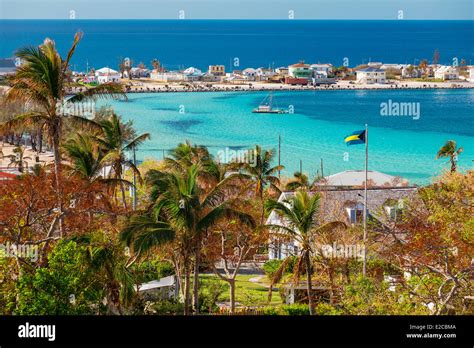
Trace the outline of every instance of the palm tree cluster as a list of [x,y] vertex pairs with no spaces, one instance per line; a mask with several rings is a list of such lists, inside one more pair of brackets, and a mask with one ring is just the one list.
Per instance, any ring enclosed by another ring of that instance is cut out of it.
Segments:
[[269,174],[269,163],[271,156],[257,147],[259,168],[250,170],[247,164],[239,164],[241,172],[232,171],[236,164],[227,165],[216,162],[205,147],[193,145],[189,142],[179,145],[170,152],[170,156],[165,159],[163,170],[150,170],[145,180],[150,188],[150,205],[146,210],[132,217],[121,235],[121,239],[133,250],[136,259],[166,244],[172,244],[173,248],[172,258],[179,280],[183,282],[181,287],[185,306],[185,314],[190,314],[191,290],[191,272],[193,276],[193,289],[192,293],[194,314],[199,314],[199,277],[201,262],[201,253],[206,234],[222,219],[233,219],[251,228],[257,228],[255,218],[242,207],[251,196],[252,189],[263,200],[263,190],[266,183],[276,184],[278,179]]

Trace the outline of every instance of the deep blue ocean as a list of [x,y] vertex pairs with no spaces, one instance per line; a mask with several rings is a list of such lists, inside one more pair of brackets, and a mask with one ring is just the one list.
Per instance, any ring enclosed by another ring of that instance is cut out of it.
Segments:
[[0,57],[11,57],[20,46],[40,44],[46,36],[54,39],[63,55],[70,46],[74,33],[81,29],[85,34],[73,59],[73,68],[85,71],[87,63],[96,68],[106,66],[117,68],[120,58],[128,57],[136,64],[142,62],[149,67],[152,58],[157,58],[169,69],[193,66],[206,70],[209,64],[224,64],[227,68],[238,60],[239,66],[233,65],[233,69],[264,66],[284,66],[302,60],[309,62],[329,62],[338,66],[343,65],[344,58],[348,58],[349,67],[372,61],[381,61],[387,63],[418,63],[422,59],[432,60],[434,50],[439,49],[441,63],[452,64],[453,58],[464,59],[469,64],[474,64],[474,21],[422,21],[396,20],[390,21],[368,20],[0,20]]
[[[364,169],[364,146],[346,147],[342,139],[347,135],[369,123],[370,151],[369,169],[406,177],[413,183],[426,184],[449,167],[445,160],[435,160],[436,151],[448,140],[455,140],[465,148],[459,159],[460,170],[471,169],[474,157],[474,90],[441,90],[424,90],[276,92],[275,97],[280,106],[294,106],[295,114],[271,115],[254,114],[250,111],[266,96],[266,92],[131,94],[128,101],[100,102],[100,106],[109,102],[119,114],[133,122],[138,132],[151,132],[152,139],[144,144],[136,155],[141,160],[151,157],[161,159],[164,149],[169,149],[187,139],[195,143],[208,146],[214,154],[226,148],[246,148],[259,144],[267,148],[276,148],[279,134],[282,138],[282,162],[285,166],[284,175],[291,175],[303,160],[303,170],[312,176],[319,170],[320,159],[324,159],[326,175],[349,169]],[[313,21],[267,20],[263,21],[153,20],[72,20],[66,21],[54,20],[0,20],[0,57],[11,57],[20,46],[40,44],[46,36],[55,40],[62,55],[66,53],[77,30],[84,31],[84,37],[77,49],[72,62],[74,70],[85,70],[87,64],[96,68],[107,66],[117,69],[120,57],[132,59],[136,64],[142,62],[149,66],[152,59],[157,58],[169,69],[193,66],[206,70],[209,64],[223,64],[227,67],[237,59],[240,64],[232,69],[273,65],[277,67],[301,60],[308,62],[327,62],[342,66],[344,57],[349,59],[349,67],[375,60],[390,63],[418,63],[422,59],[432,60],[434,50],[438,48],[441,63],[452,64],[454,57],[474,66],[474,21]],[[420,118],[380,116],[380,104],[387,101],[420,103]],[[184,106],[186,113],[179,112]]]

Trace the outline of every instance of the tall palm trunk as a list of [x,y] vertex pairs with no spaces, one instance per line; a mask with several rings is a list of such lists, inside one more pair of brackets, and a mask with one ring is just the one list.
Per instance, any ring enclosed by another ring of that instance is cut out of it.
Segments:
[[60,142],[61,126],[58,120],[54,126],[50,127],[50,136],[52,143],[54,158],[54,162],[55,180],[57,199],[59,220],[59,229],[60,237],[63,237],[63,221],[62,217],[63,211],[62,197],[61,176],[61,165],[60,146]]
[[186,265],[184,271],[185,275],[184,288],[184,315],[189,315],[190,313],[190,272],[189,265]]
[[308,250],[305,254],[306,267],[307,279],[307,287],[308,303],[310,314],[310,315],[314,315],[314,310],[312,293],[311,266],[310,252]]

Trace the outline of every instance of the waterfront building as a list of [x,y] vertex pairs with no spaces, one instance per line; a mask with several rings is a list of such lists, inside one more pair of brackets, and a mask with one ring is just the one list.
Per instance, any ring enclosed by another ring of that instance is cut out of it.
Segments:
[[260,67],[261,68],[256,69],[256,80],[259,81],[268,81],[272,79],[273,77],[277,75],[276,73],[273,69]]
[[189,67],[183,71],[184,79],[187,81],[196,81],[200,80],[203,75],[202,71],[201,70],[194,67]]
[[225,76],[225,66],[223,65],[210,65],[208,69],[208,73],[215,76]]
[[257,69],[251,68],[247,68],[242,71],[243,76],[244,76],[250,81],[255,81],[257,76]]
[[310,65],[303,63],[305,62],[302,62],[288,66],[288,73],[290,77],[297,79],[307,79],[307,80],[311,79],[312,75],[313,75],[313,71],[310,67]]
[[288,67],[280,67],[275,69],[275,72],[282,77],[288,76],[289,72],[289,71]]
[[411,65],[405,65],[402,69],[401,74],[402,78],[420,78],[422,75],[422,70],[415,66]]
[[386,81],[386,73],[384,70],[372,67],[369,67],[364,69],[358,70],[356,72],[356,82],[360,84],[384,84]]
[[459,79],[459,74],[458,70],[454,67],[450,66],[441,66],[434,71],[434,76],[436,79],[449,80],[455,80]]
[[173,71],[161,72],[153,70],[153,71],[150,76],[151,79],[160,82],[171,82],[184,81],[185,79],[185,74],[182,73],[177,71]]
[[468,67],[469,71],[469,75],[468,79],[470,82],[474,82],[474,66],[470,66]]
[[115,70],[111,69],[107,67],[105,67],[95,71],[95,75],[99,84],[101,84],[113,82],[120,82],[121,77],[119,72]]
[[332,64],[312,64],[310,67],[313,72],[313,74],[322,75],[326,75],[326,77],[330,75],[331,75],[333,68]]
[[370,67],[377,68],[382,68],[380,67],[384,64],[381,62],[369,62],[367,65]]

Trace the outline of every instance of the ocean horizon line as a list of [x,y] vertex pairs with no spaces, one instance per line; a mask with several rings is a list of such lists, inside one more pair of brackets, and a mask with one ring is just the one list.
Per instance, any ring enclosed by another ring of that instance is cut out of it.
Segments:
[[68,18],[0,18],[0,21],[178,21],[220,21],[225,22],[238,21],[253,22],[251,21],[286,22],[296,21],[300,22],[307,21],[307,22],[314,21],[328,21],[362,22],[366,21],[377,22],[377,21],[384,22],[416,22],[414,21],[423,22],[474,22],[474,19],[421,19],[417,18],[411,19],[345,19],[306,19],[308,18],[300,19],[296,18],[292,19],[284,18],[277,19],[273,18],[265,18],[257,19],[241,18],[243,19],[233,18],[224,19],[222,18],[187,18],[183,19],[171,18],[79,18],[81,19],[76,18],[72,19]]

